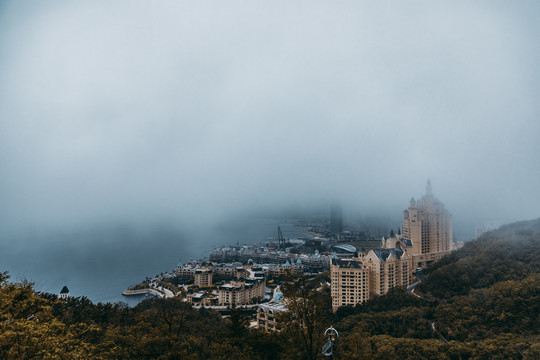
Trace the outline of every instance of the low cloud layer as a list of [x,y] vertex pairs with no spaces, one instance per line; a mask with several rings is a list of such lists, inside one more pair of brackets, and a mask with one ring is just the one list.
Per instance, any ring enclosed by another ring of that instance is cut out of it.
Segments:
[[492,1],[437,3],[425,1],[372,4],[355,2],[210,2],[164,1],[157,3],[139,1],[78,3],[59,1],[27,4],[14,1],[0,4],[0,226],[4,231],[49,226],[57,227],[106,222],[192,224],[216,223],[243,212],[322,206],[335,198],[364,213],[402,210],[411,196],[420,197],[430,177],[436,193],[458,220],[496,218],[514,220],[538,217],[540,162],[539,82],[538,3]]

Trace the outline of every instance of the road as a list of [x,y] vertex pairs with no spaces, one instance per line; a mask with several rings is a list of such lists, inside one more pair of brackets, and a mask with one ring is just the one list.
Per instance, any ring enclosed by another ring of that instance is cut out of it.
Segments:
[[175,295],[171,290],[164,288],[160,286],[160,287],[155,288],[160,292],[163,293],[163,297],[166,298],[170,298],[175,297]]
[[[431,301],[431,300],[423,298],[423,297],[419,295],[414,292],[416,288],[416,286],[422,281],[419,281],[407,287],[407,291],[419,298]],[[433,320],[430,322],[433,332],[437,334],[442,341],[447,344],[448,344],[448,342],[437,330],[435,326],[435,320]]]
[[448,341],[439,333],[435,327],[435,321],[433,320],[432,319],[431,324],[432,330],[437,334],[444,343],[448,344]]

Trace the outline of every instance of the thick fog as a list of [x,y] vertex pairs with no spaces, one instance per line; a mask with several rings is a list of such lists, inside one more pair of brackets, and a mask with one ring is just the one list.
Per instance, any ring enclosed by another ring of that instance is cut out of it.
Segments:
[[286,1],[146,1],[38,2],[4,1],[0,5],[0,230],[7,234],[118,223],[142,227],[164,224],[182,231],[216,225],[251,214],[282,214],[323,209],[332,201],[340,201],[348,211],[348,221],[378,213],[398,221],[410,198],[422,196],[427,179],[431,179],[434,193],[454,216],[454,226],[473,225],[495,218],[510,221],[539,217],[540,190],[539,47],[538,43],[540,3],[531,1],[374,2]]

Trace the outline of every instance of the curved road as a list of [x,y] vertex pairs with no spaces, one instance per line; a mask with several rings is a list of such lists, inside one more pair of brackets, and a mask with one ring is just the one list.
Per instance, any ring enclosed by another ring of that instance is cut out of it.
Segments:
[[[421,281],[418,281],[406,288],[406,290],[415,296],[422,299],[430,301],[432,301],[421,296],[415,293],[414,291],[416,287]],[[435,327],[435,320],[431,320],[433,321],[430,321],[430,324],[434,333],[436,333],[439,337],[444,343],[448,344],[448,342],[438,331]]]
[[164,298],[171,298],[175,296],[175,295],[171,290],[161,287],[157,287],[156,289],[160,292],[162,293]]

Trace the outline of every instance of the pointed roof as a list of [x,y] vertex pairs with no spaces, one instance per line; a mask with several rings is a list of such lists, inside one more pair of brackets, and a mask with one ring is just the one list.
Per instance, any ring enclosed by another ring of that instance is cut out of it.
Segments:
[[344,268],[363,268],[364,266],[362,262],[357,260],[351,259],[345,259],[333,258],[332,261],[332,265],[338,266]]
[[407,247],[412,247],[412,241],[408,239],[402,238],[401,237],[400,242],[401,242]]
[[393,256],[399,260],[404,253],[402,249],[398,248],[392,248],[388,249],[376,249],[372,250],[377,257],[382,261],[386,261],[391,254]]
[[430,180],[428,179],[426,186],[426,195],[431,196],[432,194],[432,186]]
[[69,293],[69,288],[68,290],[67,286],[65,286],[61,289],[60,294],[65,294]]

